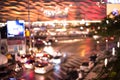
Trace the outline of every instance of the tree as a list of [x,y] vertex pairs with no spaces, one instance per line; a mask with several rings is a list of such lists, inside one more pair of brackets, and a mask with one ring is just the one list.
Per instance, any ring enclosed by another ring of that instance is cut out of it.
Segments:
[[108,36],[118,36],[116,37],[120,36],[119,31],[120,33],[120,14],[116,16],[115,16],[112,18],[111,18],[108,16],[103,19],[99,26],[101,27],[99,31],[98,29],[98,33],[99,35],[107,37]]

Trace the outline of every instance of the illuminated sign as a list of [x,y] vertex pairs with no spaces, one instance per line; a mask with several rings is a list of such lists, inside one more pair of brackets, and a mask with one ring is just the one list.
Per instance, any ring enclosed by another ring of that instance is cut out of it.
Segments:
[[109,0],[106,2],[111,3],[120,3],[120,0]]
[[24,37],[24,28],[25,30],[24,21],[22,20],[16,20],[12,21],[7,21],[7,37],[10,38],[20,38]]
[[[109,14],[111,18],[115,16],[119,15],[120,8],[120,4],[107,4],[107,7],[106,12],[108,16]],[[111,14],[112,14],[112,15],[111,16]]]

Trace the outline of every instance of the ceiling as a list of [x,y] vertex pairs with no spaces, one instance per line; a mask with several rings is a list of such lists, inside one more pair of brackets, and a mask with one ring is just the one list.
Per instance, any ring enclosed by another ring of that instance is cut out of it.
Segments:
[[106,5],[101,5],[100,7],[96,5],[97,1],[100,1],[98,0],[0,0],[0,22],[6,22],[8,20],[16,20],[16,19],[28,21],[32,22],[39,21],[43,21],[60,20],[78,20],[82,19],[93,20],[98,20],[103,19],[106,15]]

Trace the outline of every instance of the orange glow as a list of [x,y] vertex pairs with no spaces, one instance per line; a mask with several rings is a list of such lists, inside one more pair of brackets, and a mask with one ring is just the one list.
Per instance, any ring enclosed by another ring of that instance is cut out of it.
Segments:
[[82,47],[86,49],[84,49],[80,52],[80,56],[83,57],[89,56],[90,55],[89,51],[90,53],[90,47],[88,46],[84,46]]
[[91,40],[90,39],[86,39],[85,43],[86,44],[79,47],[82,49],[78,49],[82,51],[78,52],[81,54],[78,54],[82,57],[88,57],[92,54],[90,53],[91,51],[91,43],[90,45],[91,41],[90,43]]
[[83,50],[80,55],[80,56],[85,57],[85,55],[86,51],[84,50]]

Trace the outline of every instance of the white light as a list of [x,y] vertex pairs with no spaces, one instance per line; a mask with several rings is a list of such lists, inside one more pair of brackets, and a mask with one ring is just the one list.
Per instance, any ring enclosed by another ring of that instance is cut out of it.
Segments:
[[98,27],[98,30],[100,30],[100,27]]
[[115,48],[112,48],[112,54],[114,57],[115,53]]
[[109,59],[105,58],[104,62],[105,64],[105,68],[107,66],[108,60]]
[[40,53],[36,54],[36,57],[42,57],[44,55],[42,54],[38,54]]
[[120,47],[120,43],[118,41],[117,43],[117,47],[119,48]]
[[93,37],[95,40],[101,37],[97,35],[93,35]]
[[108,40],[105,41],[108,42]]
[[83,18],[80,23],[81,24],[85,24],[85,20]]
[[87,23],[84,25],[88,26],[91,24]]
[[80,29],[83,30],[84,29],[81,25]]
[[68,6],[72,7],[74,5],[71,4]]
[[110,21],[106,20],[106,23],[109,24],[109,22]]
[[99,44],[99,41],[97,41],[97,44]]
[[47,47],[44,47],[43,51],[45,51],[50,54],[53,55],[54,54],[54,50],[53,47],[49,46],[45,46]]
[[120,0],[109,0],[106,2],[111,3],[120,3]]
[[56,72],[59,70],[60,70],[60,65],[57,65],[54,67]]
[[55,40],[55,42],[58,42],[58,40]]
[[89,32],[91,30],[88,29],[85,31]]
[[26,63],[24,64],[25,68],[30,69],[34,68],[33,67],[33,65],[31,64]]
[[52,59],[52,62],[56,64],[60,64],[61,63],[61,59]]

